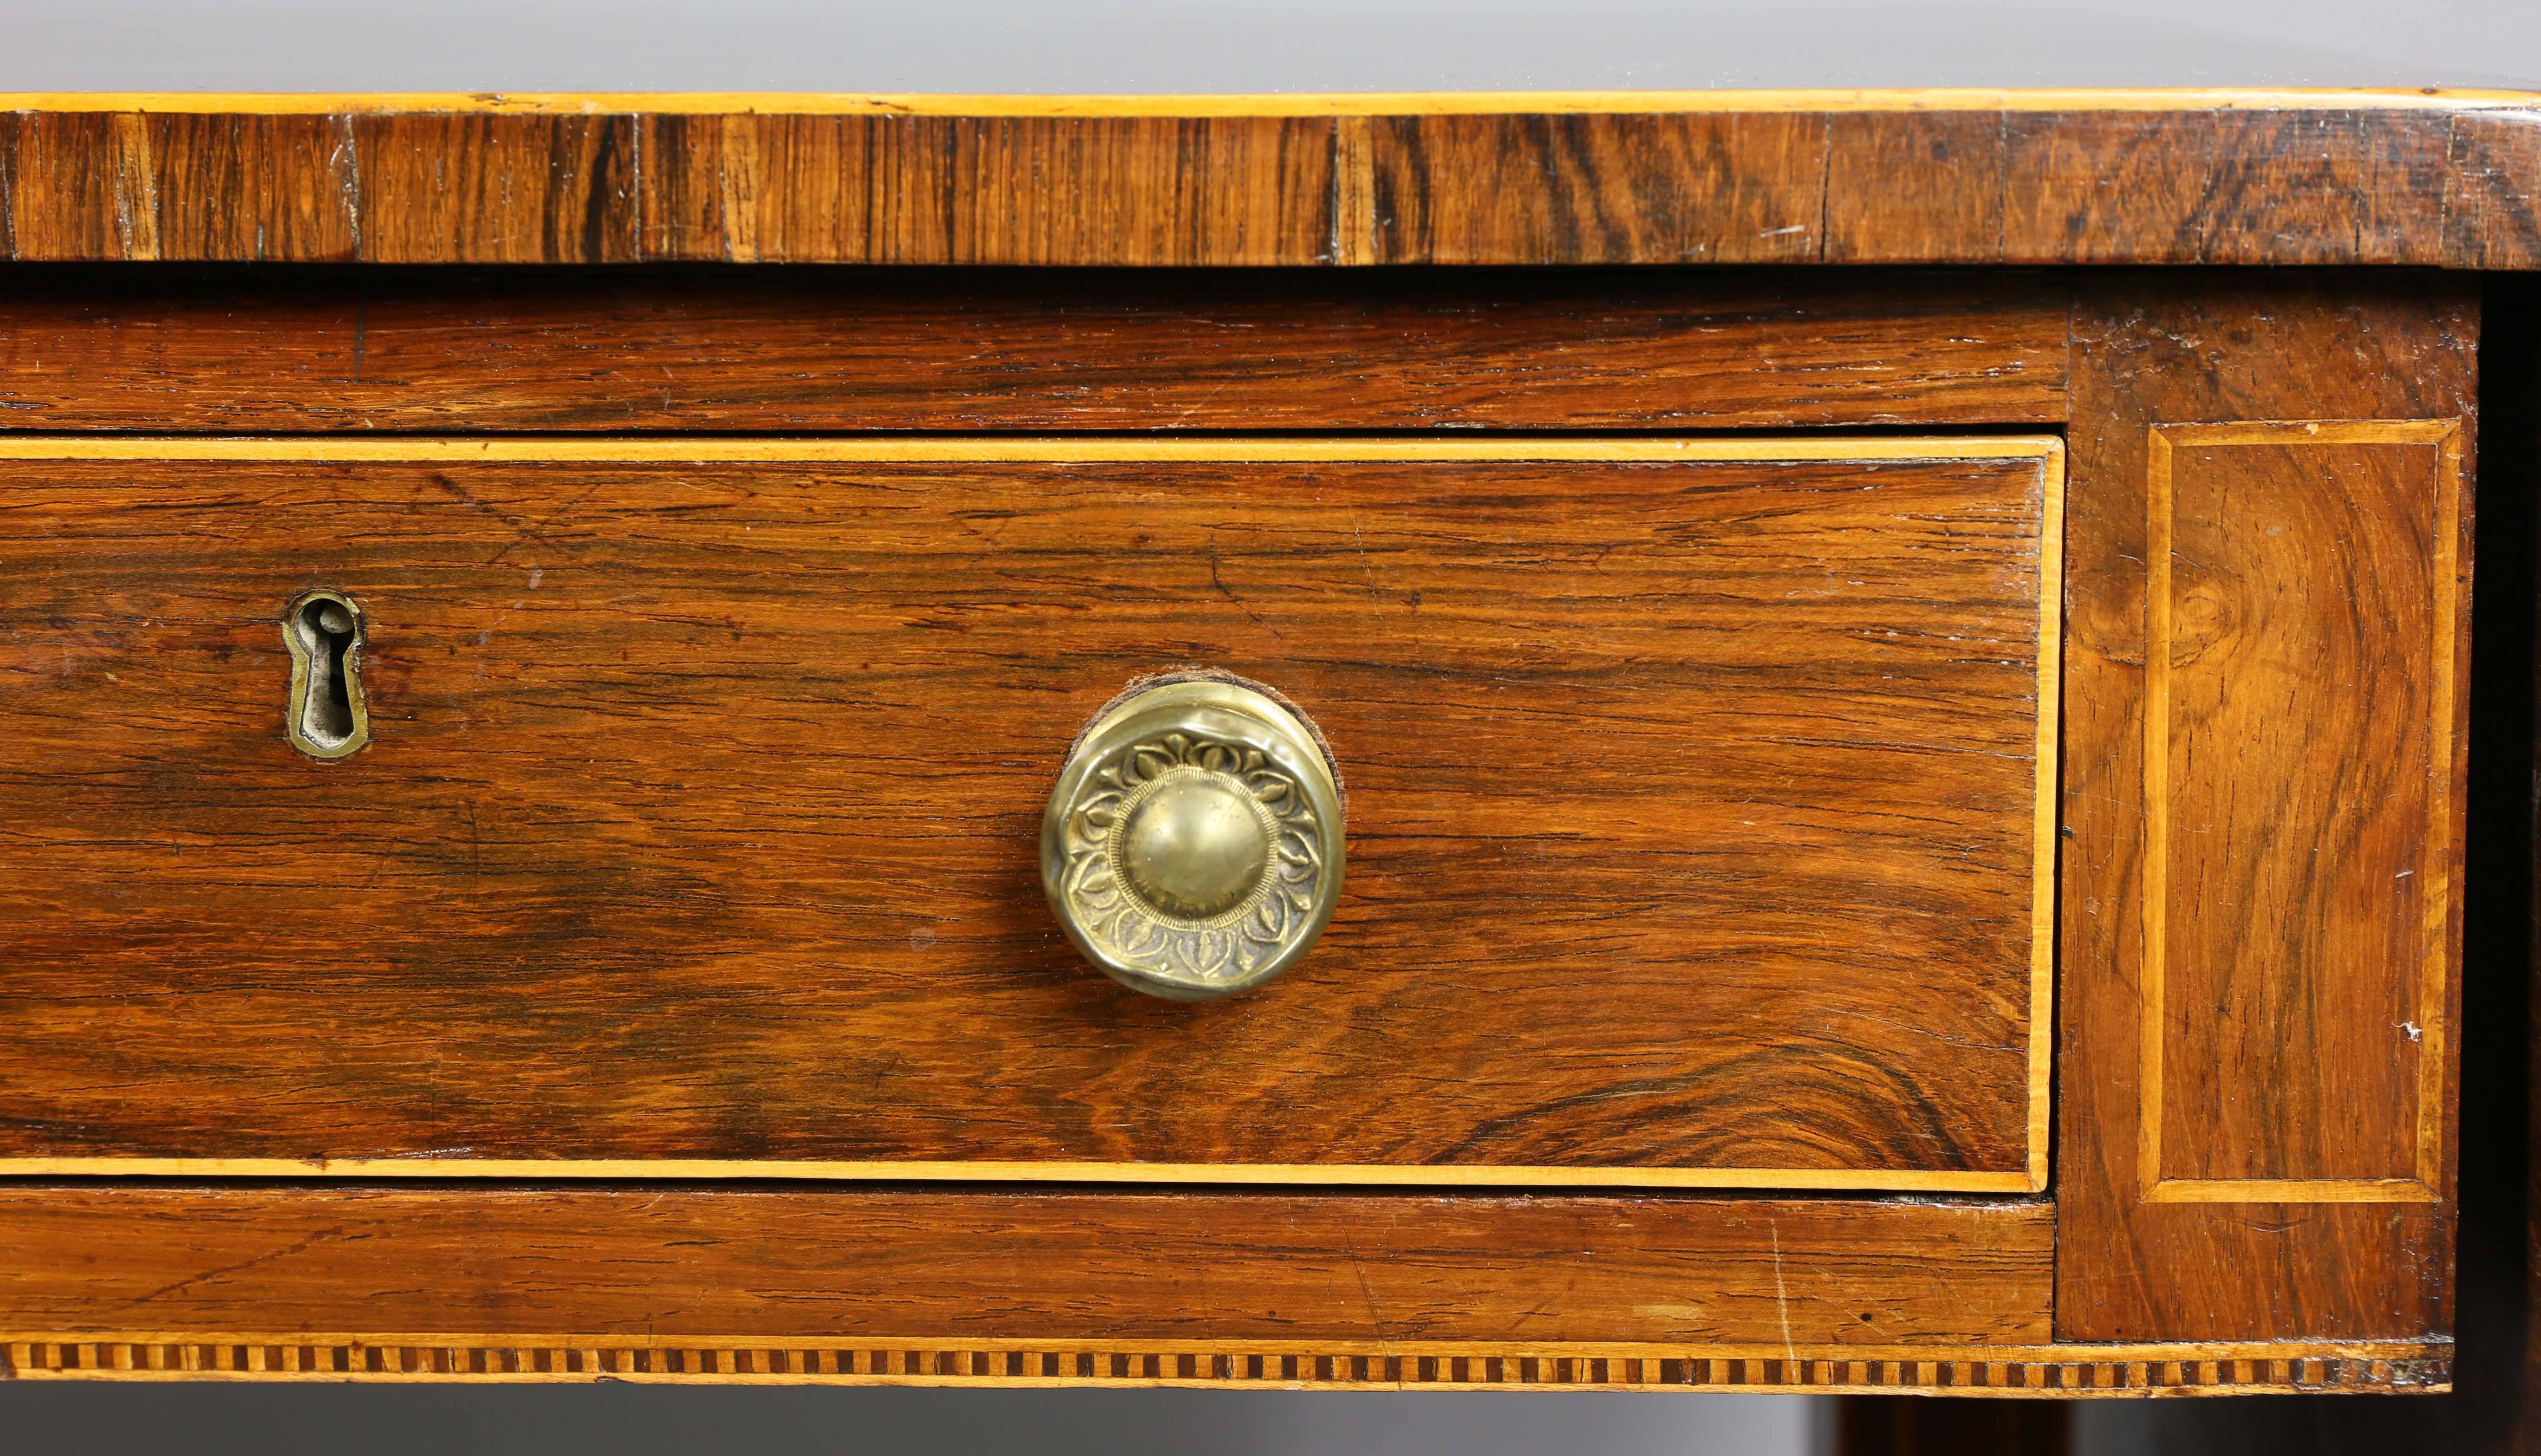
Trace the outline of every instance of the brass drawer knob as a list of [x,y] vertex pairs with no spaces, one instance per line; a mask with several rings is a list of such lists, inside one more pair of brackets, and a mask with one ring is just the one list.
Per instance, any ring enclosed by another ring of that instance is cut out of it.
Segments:
[[1042,875],[1049,901],[1072,943],[1103,972],[1135,990],[1170,999],[1200,1001],[1268,983],[1303,956],[1322,933],[1337,904],[1343,868],[1343,809],[1337,780],[1317,736],[1293,711],[1262,692],[1231,682],[1190,679],[1147,689],[1116,704],[1082,734],[1061,771],[1043,822]]

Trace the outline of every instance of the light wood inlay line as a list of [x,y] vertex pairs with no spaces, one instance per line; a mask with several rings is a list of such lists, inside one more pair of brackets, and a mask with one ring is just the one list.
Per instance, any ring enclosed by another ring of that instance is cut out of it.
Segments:
[[2168,912],[2172,891],[2168,881],[2174,528],[2173,453],[2180,447],[2382,444],[2437,446],[2441,464],[2432,544],[2432,620],[2431,716],[2438,745],[2451,743],[2454,718],[2461,444],[2459,420],[2259,421],[2152,426],[2148,454],[2143,780],[2145,838],[2138,1172],[2146,1201],[2318,1203],[2439,1201],[2448,926],[2452,867],[2446,850],[2452,814],[2449,770],[2430,773],[2429,851],[2418,868],[2425,878],[2415,1021],[2420,1030],[2413,1177],[2365,1179],[2178,1179],[2164,1177],[2162,1157],[2166,1056],[2165,991]]
[[876,440],[663,439],[199,439],[29,435],[0,437],[0,460],[168,460],[188,461],[749,463],[753,462],[1075,463],[1186,462],[1727,461],[1739,462],[2037,459],[2054,463],[2061,481],[2062,440],[2051,435],[1864,440],[1750,439],[1346,440],[995,438],[957,437]]
[[1080,1161],[875,1161],[690,1159],[210,1158],[72,1157],[0,1158],[0,1176],[254,1177],[563,1179],[760,1179],[1214,1184],[1307,1184],[1340,1186],[1745,1189],[1955,1193],[2034,1193],[2042,1186],[2031,1173],[1754,1167],[1671,1168],[1454,1165],[1084,1162]]
[[2045,520],[2039,558],[2038,698],[2036,760],[2039,766],[2034,816],[2029,1115],[2027,1168],[2033,1192],[2048,1188],[2053,1047],[2056,924],[2059,891],[2061,778],[2054,767],[2060,761],[2062,725],[2062,671],[2066,460],[2061,449],[2046,460]]
[[134,93],[79,92],[0,94],[0,111],[305,115],[421,113],[570,115],[876,114],[1045,117],[1280,117],[1527,113],[1824,112],[1926,110],[2115,111],[2339,109],[2480,109],[2532,105],[2536,94],[2509,90],[2282,88],[2191,88],[2076,89],[1908,88],[1904,89],[1413,92],[1184,95],[1058,95],[787,93]]

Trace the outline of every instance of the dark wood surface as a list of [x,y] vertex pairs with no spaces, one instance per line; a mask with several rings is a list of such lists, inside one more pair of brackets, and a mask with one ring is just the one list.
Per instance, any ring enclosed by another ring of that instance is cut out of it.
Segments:
[[408,1379],[1384,1389],[1533,1388],[2059,1395],[2078,1392],[2429,1391],[2450,1379],[2450,1347],[2430,1342],[2110,1346],[2045,1343],[2053,1211],[2041,1201],[1608,1196],[1532,1197],[802,1187],[188,1184],[142,1182],[0,1185],[0,1378]]
[[2001,261],[2032,257],[2078,263],[2168,262],[2300,264],[2376,263],[2481,265],[2463,254],[2493,236],[2512,237],[2509,227],[2446,230],[2447,208],[2490,199],[2511,174],[2455,174],[2448,161],[2449,132],[2389,112],[2256,109],[2246,111],[2030,113],[2005,117]]
[[2063,281],[2033,273],[1540,272],[1270,274],[1258,271],[739,269],[133,268],[23,267],[0,277],[0,428],[153,432],[830,430],[1689,429],[2047,423],[2064,419],[2069,303]]
[[2472,707],[2472,787],[2468,818],[2459,1251],[2453,1390],[2447,1395],[2392,1401],[2255,1400],[2220,1402],[2100,1403],[2074,1411],[2083,1449],[2157,1451],[2163,1456],[2385,1456],[2398,1451],[2463,1456],[2525,1456],[2541,1444],[2541,1366],[2531,1350],[2531,1284],[2541,1274],[2530,1224],[2532,1063],[2533,758],[2535,636],[2536,485],[2541,479],[2541,277],[2504,275],[2484,280],[2479,369],[2481,446]]
[[2447,230],[2443,245],[2446,260],[2458,266],[2528,270],[2541,268],[2541,113],[2528,110],[2460,118],[2453,131],[2450,163],[2457,182],[2447,189]]
[[[1377,262],[1961,261],[1995,263],[2384,263],[2516,266],[2538,178],[2523,150],[2534,121],[2497,120],[2463,140],[2463,168],[2451,165],[2452,129],[2404,112],[2276,109],[2097,111],[1384,117],[1372,119]],[[2469,218],[2446,216],[2456,192]]]
[[[1278,264],[1330,260],[1336,235],[1337,184],[1331,120],[1308,117],[785,116],[657,116],[621,120],[638,141],[643,224],[626,242],[645,257],[752,261],[959,263]],[[426,165],[442,154],[430,117],[418,117],[407,156]],[[398,209],[380,208],[393,228]]]
[[1827,117],[1785,113],[1376,117],[1366,121],[1372,172],[1373,260],[1386,263],[1570,262],[1788,262],[1816,260],[1821,251],[1830,152]]
[[745,97],[707,115],[568,103],[545,114],[480,99],[326,114],[45,109],[0,113],[0,254],[23,260],[212,259],[549,263],[678,259],[916,263],[1230,264],[1799,262],[2420,264],[2477,268],[2541,267],[2541,105],[2513,97],[2471,110],[2444,101],[2365,107],[2290,94],[2214,102],[2017,107],[1900,96],[1893,109],[1817,109],[1802,92],[1767,109],[1719,109],[1694,100],[1580,99],[1559,110],[1470,114],[1467,105],[1406,114],[918,115],[842,97],[835,114],[747,114]]
[[[0,992],[6,1151],[15,1155],[1045,1159],[2019,1173],[2027,1147],[2042,473],[2037,458],[1754,463],[521,464],[13,462],[0,551],[23,624],[9,645],[12,974]],[[1198,1008],[1137,997],[1078,962],[1044,906],[1034,859],[1042,805],[1072,735],[1133,676],[1184,662],[1229,669],[1288,692],[1328,734],[1349,790],[1350,870],[1337,921],[1314,956],[1264,990]],[[284,603],[322,584],[363,604],[372,747],[335,764],[305,761],[282,738]]]
[[[2085,282],[2077,311],[2066,718],[2058,1330],[2063,1339],[2219,1339],[2421,1334],[2449,1326],[2452,1047],[2429,1100],[2408,1022],[2458,1024],[2458,976],[2431,995],[2412,991],[2430,955],[2450,966],[2458,933],[2459,704],[2424,738],[2403,720],[2437,713],[2434,675],[2463,666],[2468,591],[2437,612],[2443,493],[2434,445],[2395,430],[2384,444],[2172,445],[2168,695],[2159,702],[2145,657],[2165,615],[2148,602],[2157,431],[2175,425],[2273,420],[2458,420],[2470,430],[2476,293],[2436,281],[2344,274],[2244,281],[2126,273]],[[2338,1201],[2331,1191],[2249,1186],[2237,1201],[2161,1201],[2145,1172],[2142,1108],[2165,1109],[2159,1179],[2354,1179],[2425,1173],[2439,1201]],[[2160,1084],[2145,1086],[2148,803],[2168,814]],[[2166,793],[2147,779],[2147,714],[2172,765]],[[2429,1163],[2409,1149],[2422,1114],[2438,1142]],[[2287,574],[2288,541],[2306,546],[2310,569]],[[2409,885],[2439,871],[2453,888],[2439,896]]]
[[14,1185],[0,1191],[0,1333],[299,1331],[310,1333],[841,1340],[1451,1342],[1827,1346],[2043,1344],[2054,1219],[2041,1202],[1702,1198],[1029,1192],[886,1188],[621,1188]]

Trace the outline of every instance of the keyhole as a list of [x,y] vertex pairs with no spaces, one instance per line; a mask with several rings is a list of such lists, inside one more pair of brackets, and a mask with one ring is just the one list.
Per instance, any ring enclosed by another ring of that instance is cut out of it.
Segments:
[[367,718],[359,675],[362,624],[359,609],[341,594],[324,590],[308,593],[291,604],[284,620],[284,637],[293,659],[291,697],[285,721],[293,745],[317,759],[338,759],[349,755],[367,744]]

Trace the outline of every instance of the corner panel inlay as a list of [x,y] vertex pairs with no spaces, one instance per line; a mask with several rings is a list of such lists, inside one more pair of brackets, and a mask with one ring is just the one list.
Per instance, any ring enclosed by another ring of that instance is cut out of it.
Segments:
[[2146,861],[2141,1141],[2144,1198],[2160,1202],[2434,1201],[2440,1162],[2451,868],[2450,764],[2457,635],[2460,433],[2457,420],[2281,422],[2155,426],[2150,435],[2145,746]]
[[2478,293],[2434,274],[2110,274],[2076,280],[2060,871],[2057,1332],[2065,1341],[2414,1338],[2450,1329],[2462,903],[2459,851],[2468,744],[2462,688],[2467,664]]

